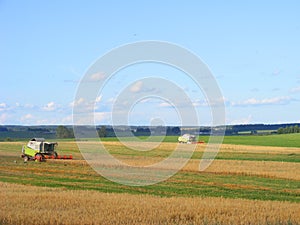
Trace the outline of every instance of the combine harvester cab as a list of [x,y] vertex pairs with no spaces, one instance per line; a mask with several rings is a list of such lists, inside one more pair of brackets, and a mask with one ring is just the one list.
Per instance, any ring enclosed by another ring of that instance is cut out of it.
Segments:
[[55,150],[55,147],[59,144],[56,142],[46,142],[44,138],[32,138],[28,143],[28,144],[23,146],[22,151],[22,155],[20,156],[24,159],[24,163],[25,162],[29,161],[27,160],[43,161],[46,159],[72,159],[72,156],[59,156]]

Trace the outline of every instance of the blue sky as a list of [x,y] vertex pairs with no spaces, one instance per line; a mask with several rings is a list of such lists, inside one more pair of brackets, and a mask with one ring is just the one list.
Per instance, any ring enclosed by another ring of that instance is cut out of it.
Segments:
[[[74,98],[80,80],[93,62],[112,49],[128,43],[147,40],[159,40],[177,44],[197,54],[209,67],[216,79],[224,97],[226,108],[226,124],[300,122],[299,108],[300,92],[300,1],[294,1],[15,1],[1,0],[0,5],[0,25],[1,31],[0,54],[0,124],[20,124],[27,125],[50,124],[72,124],[72,108],[75,103]],[[171,77],[178,82],[190,97],[200,115],[202,124],[210,124],[209,110],[203,103],[205,97],[188,78],[182,82],[181,74],[171,68],[147,65],[142,68],[138,66],[121,71],[111,81],[96,100],[97,124],[111,124],[110,114],[113,103],[118,93],[128,85],[135,85],[138,78],[153,75]],[[166,107],[166,102],[152,99],[134,107],[130,120],[132,124],[148,124],[151,119],[161,117],[168,124],[177,124],[178,116],[172,107]]]

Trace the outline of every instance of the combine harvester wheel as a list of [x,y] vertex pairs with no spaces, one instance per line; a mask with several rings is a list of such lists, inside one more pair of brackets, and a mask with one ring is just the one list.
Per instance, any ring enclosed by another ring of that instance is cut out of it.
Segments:
[[38,162],[42,162],[43,160],[43,155],[39,153],[35,155],[35,161]]

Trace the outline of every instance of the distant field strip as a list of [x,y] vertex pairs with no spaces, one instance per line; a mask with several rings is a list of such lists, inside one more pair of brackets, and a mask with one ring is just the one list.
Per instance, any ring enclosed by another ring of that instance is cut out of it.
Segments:
[[[285,147],[295,147],[300,148],[300,133],[296,133],[292,134],[270,135],[248,135],[228,136],[224,136],[224,140],[223,143],[226,144],[242,145],[261,146]],[[178,136],[168,136],[164,137],[164,142],[177,142],[177,140]],[[105,142],[107,141],[111,141],[115,142],[119,140],[118,139],[114,137],[110,137],[108,138],[103,138],[101,139]],[[207,143],[209,139],[209,136],[200,136],[199,139],[200,141],[204,141]],[[162,138],[160,137],[153,137],[153,140],[159,140]],[[138,137],[141,139],[145,140],[148,138],[146,137]],[[128,141],[133,140],[132,138],[127,138]]]
[[169,197],[169,198],[146,195],[140,195],[105,193],[95,191],[73,190],[68,190],[61,188],[50,188],[19,185],[0,182],[0,224],[34,224],[38,225],[71,224],[142,224],[197,224],[201,225],[230,224],[259,224],[263,225],[276,224],[299,224],[300,218],[300,205],[296,203],[272,201],[265,201],[238,199],[231,199],[211,197],[195,197],[191,198],[185,197]]

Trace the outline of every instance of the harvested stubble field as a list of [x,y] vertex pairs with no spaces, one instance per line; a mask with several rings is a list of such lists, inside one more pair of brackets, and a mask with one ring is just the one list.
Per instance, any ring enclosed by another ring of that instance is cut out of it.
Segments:
[[[0,224],[300,224],[300,148],[290,147],[268,147],[224,144],[212,165],[204,172],[198,172],[199,161],[206,146],[198,144],[190,162],[180,171],[176,175],[165,181],[152,186],[138,187],[125,186],[108,181],[96,173],[83,159],[74,141],[64,142],[60,141],[58,151],[62,154],[72,154],[76,160],[49,160],[43,163],[31,162],[25,163],[19,158],[22,142],[6,142],[0,143]],[[105,146],[113,156],[131,165],[148,165],[161,160],[170,155],[176,143],[161,143],[155,150],[146,152],[134,151],[115,141],[106,141]]]

